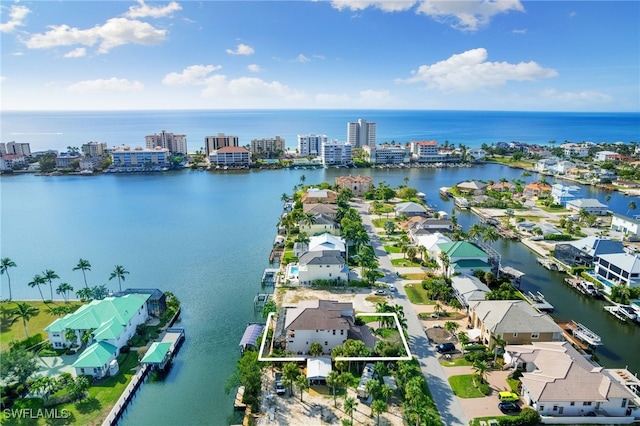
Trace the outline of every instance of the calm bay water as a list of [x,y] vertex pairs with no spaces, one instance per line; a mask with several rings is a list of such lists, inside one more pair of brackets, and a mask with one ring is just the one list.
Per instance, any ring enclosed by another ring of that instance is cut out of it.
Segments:
[[0,142],[30,142],[32,151],[51,149],[66,150],[67,146],[78,146],[89,141],[106,142],[108,146],[121,145],[144,146],[144,136],[164,130],[187,136],[189,150],[194,151],[203,146],[204,137],[221,133],[238,136],[241,145],[249,144],[251,139],[278,136],[284,137],[287,147],[296,148],[298,134],[326,134],[329,139],[346,140],[348,122],[362,118],[377,123],[377,143],[394,141],[404,143],[414,140],[434,140],[473,147],[500,141],[515,141],[544,144],[554,140],[560,143],[565,141],[624,142],[640,141],[640,113],[566,113],[532,112],[457,111],[336,110],[196,110],[192,111],[112,111],[52,112],[1,112]]
[[[12,258],[19,266],[11,270],[14,298],[39,299],[38,291],[26,286],[35,274],[53,268],[67,282],[79,289],[82,285],[82,272],[72,270],[79,258],[89,259],[93,267],[86,277],[91,285],[105,284],[115,291],[118,282],[107,280],[115,264],[124,265],[129,272],[124,285],[132,287],[155,287],[174,292],[184,306],[181,325],[186,328],[187,340],[177,356],[173,368],[164,382],[145,384],[124,417],[123,425],[225,424],[232,413],[233,396],[224,393],[225,381],[233,373],[239,354],[238,342],[247,323],[257,319],[252,306],[253,297],[261,290],[259,282],[274,238],[277,219],[281,211],[280,194],[287,192],[305,175],[306,183],[331,182],[345,170],[321,169],[219,173],[185,171],[163,174],[38,177],[31,174],[0,178],[1,225],[0,256]],[[620,324],[603,311],[601,302],[586,299],[562,284],[562,275],[547,271],[535,262],[535,255],[519,243],[500,241],[493,244],[502,253],[503,263],[525,271],[522,289],[541,290],[556,308],[554,316],[583,322],[602,336],[605,346],[597,351],[601,361],[607,367],[628,367],[635,372],[640,372],[640,327]],[[496,165],[488,165],[477,168],[388,170],[358,169],[358,173],[397,187],[408,176],[410,185],[427,194],[428,202],[450,213],[453,208],[452,202],[440,199],[437,188],[473,178],[519,178],[522,171]],[[607,193],[613,197],[609,203],[612,210],[625,214],[630,198],[585,186],[585,195],[603,201]],[[472,213],[455,211],[465,230],[477,220]],[[6,297],[6,281],[3,276],[1,297]]]

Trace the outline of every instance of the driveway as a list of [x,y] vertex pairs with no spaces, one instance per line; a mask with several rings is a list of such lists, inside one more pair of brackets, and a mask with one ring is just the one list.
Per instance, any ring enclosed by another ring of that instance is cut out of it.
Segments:
[[75,377],[75,369],[71,366],[77,359],[79,355],[75,354],[76,355],[69,355],[53,357],[38,357],[37,361],[40,369],[33,375],[39,377],[53,377],[65,373],[72,373]]

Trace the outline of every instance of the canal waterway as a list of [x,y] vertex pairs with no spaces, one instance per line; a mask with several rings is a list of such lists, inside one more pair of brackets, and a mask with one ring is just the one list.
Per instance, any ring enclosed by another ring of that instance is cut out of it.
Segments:
[[[325,181],[333,182],[335,177],[347,173],[369,175],[392,186],[403,184],[406,176],[409,184],[426,194],[428,203],[448,212],[454,209],[453,202],[440,199],[437,189],[468,179],[521,179],[522,170],[495,165],[481,167],[441,169],[336,169],[259,171],[233,173],[217,173],[186,171],[163,174],[36,177],[31,174],[0,178],[1,223],[0,256],[12,258],[19,266],[11,270],[14,299],[39,299],[39,293],[26,285],[38,273],[51,268],[78,290],[83,285],[81,272],[72,270],[79,258],[89,259],[93,267],[86,277],[90,285],[105,285],[115,291],[118,282],[107,280],[115,265],[122,265],[130,272],[122,286],[135,287],[154,287],[174,292],[183,305],[181,326],[186,328],[187,339],[165,381],[145,384],[124,416],[123,425],[226,424],[232,416],[233,393],[225,393],[225,384],[234,371],[240,353],[238,344],[247,323],[260,319],[253,309],[253,298],[259,291],[262,271],[266,267],[282,205],[280,195],[291,191],[304,174],[306,184]],[[501,240],[492,244],[502,255],[502,263],[526,272],[522,285],[523,290],[540,290],[556,308],[554,316],[582,322],[602,336],[604,344],[596,353],[605,367],[627,367],[634,372],[640,372],[640,327],[622,324],[602,310],[603,302],[588,299],[561,283],[564,275],[548,271],[536,263],[536,255],[518,242]],[[584,195],[602,200],[611,194],[610,209],[625,214],[630,197],[585,186]],[[455,211],[459,223],[466,229],[478,219],[469,211]],[[2,298],[7,295],[6,278],[2,278]]]

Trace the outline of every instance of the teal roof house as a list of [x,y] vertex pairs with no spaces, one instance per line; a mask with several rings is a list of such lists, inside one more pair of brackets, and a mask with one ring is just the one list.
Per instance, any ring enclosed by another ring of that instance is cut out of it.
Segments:
[[96,342],[92,344],[81,354],[73,365],[77,376],[84,375],[90,375],[99,378],[106,377],[112,368],[114,374],[118,371],[116,358],[119,352],[116,347],[106,342]]
[[[83,306],[76,311],[52,322],[45,330],[48,334],[49,340],[54,348],[61,348],[75,346],[80,347],[82,343],[82,337],[86,332],[90,333],[89,346],[82,354],[74,366],[78,365],[76,369],[84,368],[86,370],[96,368],[97,377],[101,377],[103,363],[106,359],[105,351],[109,349],[114,360],[119,353],[120,348],[126,345],[127,341],[132,338],[136,331],[137,326],[146,322],[149,317],[147,306],[148,294],[130,294],[124,296],[107,298],[93,301]],[[82,372],[81,374],[93,374],[89,372]],[[87,366],[88,362],[96,365]],[[97,347],[95,343],[101,343]]]
[[[494,268],[489,261],[490,255],[474,244],[466,241],[455,241],[451,242],[437,244],[438,250],[437,260],[443,269],[445,276],[450,277],[456,274],[464,274],[473,275],[476,270],[490,271]],[[445,261],[442,260],[440,253],[444,253]]]

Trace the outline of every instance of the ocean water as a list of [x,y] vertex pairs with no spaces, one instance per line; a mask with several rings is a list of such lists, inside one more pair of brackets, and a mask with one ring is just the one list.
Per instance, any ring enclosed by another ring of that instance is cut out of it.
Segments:
[[377,143],[392,142],[405,143],[414,140],[434,140],[475,147],[500,141],[515,141],[544,144],[552,140],[558,141],[627,142],[640,141],[640,113],[574,113],[540,112],[443,111],[355,110],[180,110],[176,111],[85,111],[63,112],[1,112],[1,142],[17,142],[30,143],[32,152],[50,149],[65,150],[67,146],[77,146],[90,141],[106,142],[108,146],[121,145],[144,146],[144,136],[165,130],[173,133],[186,135],[190,152],[204,146],[204,137],[221,133],[238,136],[241,145],[248,145],[252,139],[279,136],[285,139],[287,147],[296,148],[298,134],[325,134],[329,139],[346,140],[347,123],[362,118],[377,124]]

